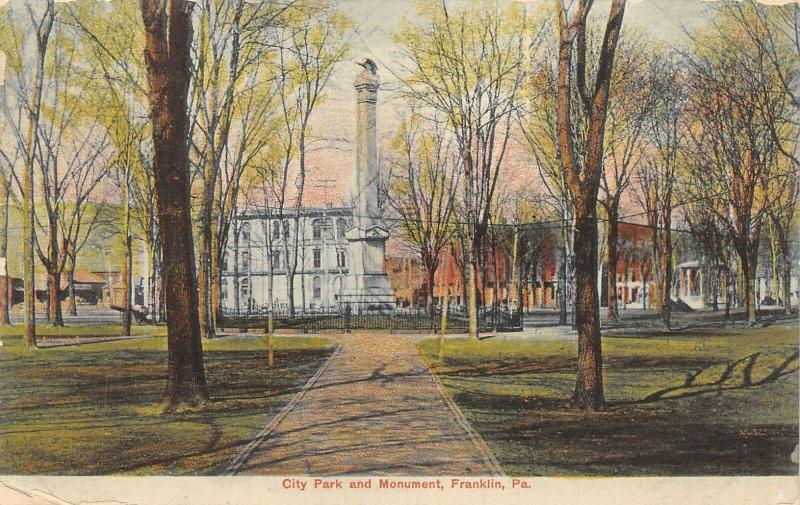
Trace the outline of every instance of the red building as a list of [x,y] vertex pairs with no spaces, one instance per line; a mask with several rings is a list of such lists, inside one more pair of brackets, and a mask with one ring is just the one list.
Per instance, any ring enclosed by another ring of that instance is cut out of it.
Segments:
[[[488,245],[476,279],[479,305],[489,306],[496,303],[514,308],[521,304],[523,308],[545,307],[554,308],[557,302],[557,261],[555,244],[548,238],[537,243],[535,250],[526,251],[518,244],[516,254],[511,240],[500,241]],[[387,257],[385,264],[385,269],[399,305],[421,307],[426,305],[428,289],[426,275],[419,259],[407,257]],[[437,300],[449,294],[451,304],[465,305],[464,292],[465,276],[462,267],[462,256],[460,250],[448,248],[441,253],[432,292]],[[517,268],[512,266],[516,258]]]

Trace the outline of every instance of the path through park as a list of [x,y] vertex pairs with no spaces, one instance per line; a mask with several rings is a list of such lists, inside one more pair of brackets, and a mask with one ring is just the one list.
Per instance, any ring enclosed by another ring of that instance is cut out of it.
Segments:
[[230,474],[298,474],[333,475],[345,474],[464,475],[487,475],[500,473],[500,469],[483,440],[474,432],[455,405],[446,397],[442,387],[419,355],[412,336],[361,334],[337,336],[340,347],[305,392],[276,417],[227,469]]

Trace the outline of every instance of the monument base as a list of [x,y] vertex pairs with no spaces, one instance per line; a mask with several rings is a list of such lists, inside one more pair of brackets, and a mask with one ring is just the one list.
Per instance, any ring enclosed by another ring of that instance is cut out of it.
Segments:
[[377,274],[361,274],[359,277],[360,285],[344,291],[341,297],[341,302],[349,307],[353,314],[389,314],[393,312],[395,307],[394,293],[390,286],[388,277],[382,273]]
[[349,256],[351,260],[351,268],[346,279],[345,288],[342,297],[342,303],[348,304],[351,311],[355,314],[384,314],[391,313],[395,306],[394,294],[387,276],[383,270],[385,241],[388,237],[388,232],[379,226],[373,225],[366,229],[352,228],[346,233],[346,237],[349,242]]

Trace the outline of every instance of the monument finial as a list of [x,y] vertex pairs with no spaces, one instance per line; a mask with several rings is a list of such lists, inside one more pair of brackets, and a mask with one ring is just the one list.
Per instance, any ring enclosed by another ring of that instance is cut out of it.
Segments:
[[367,71],[374,75],[377,75],[377,66],[374,61],[369,58],[365,58],[363,62],[357,63],[357,64],[361,66]]

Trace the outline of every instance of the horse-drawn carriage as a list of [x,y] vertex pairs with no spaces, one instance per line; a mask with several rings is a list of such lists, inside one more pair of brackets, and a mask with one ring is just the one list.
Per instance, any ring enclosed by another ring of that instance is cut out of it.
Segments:
[[[132,318],[139,324],[151,324],[153,321],[150,315],[147,307],[139,305],[131,305],[129,308]],[[124,314],[124,307],[115,305],[110,305],[110,308]]]

